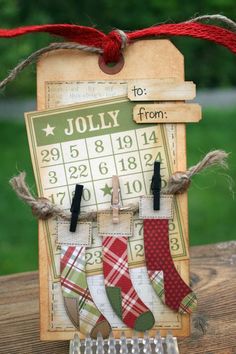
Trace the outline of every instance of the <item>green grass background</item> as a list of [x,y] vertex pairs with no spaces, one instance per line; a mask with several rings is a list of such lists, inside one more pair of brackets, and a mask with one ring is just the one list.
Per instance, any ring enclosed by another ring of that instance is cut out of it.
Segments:
[[[231,153],[229,159],[229,170],[225,171],[221,169],[211,169],[194,178],[189,193],[189,210],[190,244],[195,245],[211,243],[235,239],[236,226],[236,207],[233,193],[230,189],[229,176],[231,177],[231,189],[235,189],[234,182],[236,174],[236,107],[227,110],[211,109],[203,110],[203,120],[198,124],[189,124],[187,128],[187,138],[188,166],[194,164],[207,152],[214,149],[223,149]],[[34,270],[38,268],[37,242],[37,222],[33,217],[29,208],[20,201],[11,189],[8,182],[11,176],[22,170],[27,171],[27,181],[34,191],[35,187],[27,140],[25,126],[21,123],[0,121],[0,130],[1,167],[0,180],[0,274],[6,274]]]

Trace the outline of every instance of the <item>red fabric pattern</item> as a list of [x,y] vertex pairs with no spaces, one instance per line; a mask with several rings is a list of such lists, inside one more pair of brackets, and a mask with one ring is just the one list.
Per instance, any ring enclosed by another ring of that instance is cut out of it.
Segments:
[[145,304],[141,301],[132,284],[128,267],[128,257],[127,250],[128,242],[126,237],[121,237],[117,238],[113,237],[103,237],[103,270],[105,281],[105,287],[116,287],[120,288],[121,292],[122,317],[122,321],[130,328],[134,328],[136,319],[142,314],[149,311]]
[[164,275],[164,288],[165,304],[175,311],[179,311],[182,300],[189,294],[193,292],[186,283],[182,279],[176,269],[170,252],[169,242],[168,219],[144,219],[144,241],[146,265],[148,270],[149,276],[156,271],[163,271]]
[[[68,24],[48,24],[46,25],[37,25],[15,28],[17,29],[0,29],[0,37],[7,38],[38,32],[43,32],[62,37],[66,40],[80,43],[80,44],[103,49],[105,62],[117,62],[120,57],[122,42],[120,35],[115,31],[106,34],[94,28]],[[129,41],[139,40],[147,37],[166,36],[187,36],[211,41],[226,47],[231,51],[236,54],[236,33],[226,29],[217,26],[193,22],[182,22],[184,23],[170,24],[164,24],[126,33],[127,39]]]

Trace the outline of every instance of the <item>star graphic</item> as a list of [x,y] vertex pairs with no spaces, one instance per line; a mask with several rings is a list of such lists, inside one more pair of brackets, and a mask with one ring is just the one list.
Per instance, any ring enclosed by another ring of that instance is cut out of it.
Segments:
[[104,193],[104,195],[102,196],[111,195],[112,195],[112,187],[109,187],[106,183],[104,188],[101,188],[101,189]]
[[48,123],[47,126],[48,127],[41,129],[45,132],[46,136],[50,135],[54,135],[54,131],[55,127],[51,127]]

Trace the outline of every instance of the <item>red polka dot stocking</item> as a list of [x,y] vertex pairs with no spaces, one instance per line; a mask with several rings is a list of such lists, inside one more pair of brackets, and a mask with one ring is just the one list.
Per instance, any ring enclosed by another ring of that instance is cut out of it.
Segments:
[[196,296],[189,287],[183,280],[176,269],[171,255],[169,243],[168,219],[144,219],[144,241],[146,262],[148,273],[154,289],[163,302],[172,309],[181,313],[191,313],[196,307],[197,303]]

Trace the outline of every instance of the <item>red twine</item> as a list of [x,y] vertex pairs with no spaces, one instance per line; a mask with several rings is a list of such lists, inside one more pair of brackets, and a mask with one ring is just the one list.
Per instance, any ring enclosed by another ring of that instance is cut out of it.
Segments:
[[[123,44],[122,38],[118,31],[114,30],[108,34],[106,34],[94,28],[67,24],[52,24],[50,25],[45,25],[29,26],[12,29],[0,29],[0,37],[9,38],[36,32],[43,32],[62,37],[68,41],[76,42],[82,45],[102,49],[105,62],[117,62],[120,57]],[[231,51],[236,54],[236,33],[224,28],[213,25],[204,24],[195,22],[182,22],[184,23],[172,24],[164,24],[144,29],[126,33],[127,41],[130,42],[148,37],[151,38],[159,36],[187,36],[206,40],[214,42],[227,48]]]

